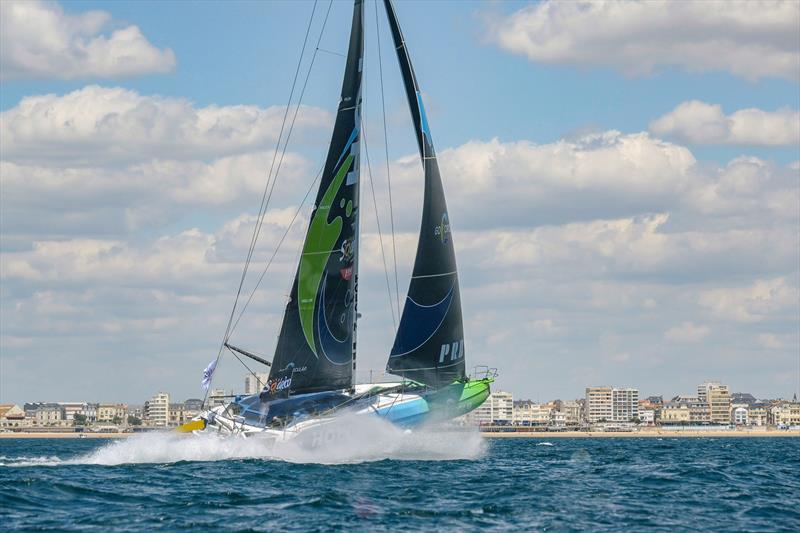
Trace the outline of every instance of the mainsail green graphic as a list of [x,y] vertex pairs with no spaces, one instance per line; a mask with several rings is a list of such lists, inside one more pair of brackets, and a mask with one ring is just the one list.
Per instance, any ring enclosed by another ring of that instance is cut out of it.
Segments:
[[313,323],[316,307],[317,296],[323,274],[335,244],[339,239],[343,226],[342,217],[338,216],[328,223],[328,218],[332,204],[353,161],[353,156],[349,155],[338,171],[333,181],[325,192],[320,205],[316,209],[309,228],[302,252],[299,268],[298,285],[299,317],[306,340],[310,349],[317,355],[313,332]]
[[363,44],[363,0],[355,0],[351,32],[340,101],[329,149],[308,231],[284,316],[268,381],[282,380],[287,384],[285,392],[291,394],[350,388],[353,384],[357,295],[359,208],[360,126]]

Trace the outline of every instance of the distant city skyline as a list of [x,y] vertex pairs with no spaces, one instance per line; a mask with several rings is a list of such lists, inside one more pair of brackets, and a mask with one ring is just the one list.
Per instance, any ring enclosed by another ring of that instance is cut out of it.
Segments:
[[[580,398],[588,383],[638,387],[643,395],[694,394],[701,379],[721,380],[734,392],[790,398],[800,389],[800,116],[797,97],[800,78],[800,2],[731,3],[723,10],[708,2],[575,3],[576,2],[397,2],[397,9],[422,91],[444,183],[461,287],[467,367],[483,364],[499,368],[496,390],[510,390],[522,398]],[[198,397],[203,368],[216,356],[227,322],[313,4],[309,2],[162,2],[30,2],[1,1],[0,64],[0,403],[85,399],[132,403],[165,389],[180,399]],[[395,332],[390,309],[404,302],[419,227],[421,174],[400,77],[381,11],[379,18],[389,146],[385,150],[374,5],[367,2],[364,125],[385,247],[391,247],[386,168],[391,170],[399,292],[385,278],[365,160],[362,169],[357,380],[380,379]],[[295,128],[244,291],[249,292],[314,177],[326,149],[339,93],[351,5],[333,1]],[[271,359],[310,206],[305,206],[232,338],[232,343]],[[242,389],[242,366],[227,354],[217,369],[213,387]],[[317,6],[309,39],[319,37],[327,2]],[[315,50],[309,44],[299,73],[303,77]]]

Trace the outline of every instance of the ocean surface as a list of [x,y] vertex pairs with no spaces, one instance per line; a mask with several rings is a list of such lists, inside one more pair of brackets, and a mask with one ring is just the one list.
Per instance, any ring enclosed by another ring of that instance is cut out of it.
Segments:
[[375,437],[354,429],[351,442],[311,451],[285,446],[277,448],[253,441],[149,435],[116,441],[88,439],[0,440],[0,528],[4,530],[96,530],[103,531],[199,529],[259,531],[276,530],[406,530],[463,529],[615,531],[646,528],[656,530],[800,531],[800,438],[483,439],[476,433],[436,431],[404,432],[388,430]]

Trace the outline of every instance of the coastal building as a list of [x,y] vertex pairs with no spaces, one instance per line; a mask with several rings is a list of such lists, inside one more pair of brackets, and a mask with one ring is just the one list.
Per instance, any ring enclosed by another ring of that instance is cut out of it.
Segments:
[[749,425],[749,412],[748,408],[746,404],[732,404],[731,409],[731,422],[736,425],[739,426]]
[[619,388],[605,386],[601,387],[587,387],[585,403],[586,407],[586,419],[588,423],[621,422],[626,423],[638,418],[639,402],[639,396],[638,389],[632,388]]
[[496,391],[491,393],[484,403],[479,407],[467,415],[466,420],[471,423],[482,425],[504,425],[513,423],[514,415],[514,407],[513,396],[510,392]]
[[551,410],[550,415],[550,420],[549,426],[553,428],[562,429],[566,427],[566,422],[567,416],[564,411],[556,410]]
[[169,426],[178,426],[190,421],[197,416],[200,415],[203,410],[203,402],[199,399],[189,399],[181,403],[169,403]]
[[25,411],[17,405],[13,404],[2,404],[0,407],[0,428],[4,429],[21,428],[29,425],[29,421],[25,417]]
[[[652,422],[656,423],[660,420],[662,408],[664,407],[663,397],[659,396],[651,396],[639,401],[639,416],[640,420],[644,421],[642,412],[648,411],[652,411]],[[650,418],[649,414],[643,416]]]
[[43,405],[43,402],[27,402],[23,404],[23,409],[25,413],[25,417],[29,419],[35,418],[35,414],[39,407],[39,406]]
[[673,425],[687,425],[691,423],[691,411],[689,403],[685,401],[674,400],[664,404],[663,409],[662,407],[660,420],[662,424]]
[[612,420],[615,422],[631,422],[638,418],[639,396],[638,389],[632,388],[614,388],[612,391]]
[[40,426],[56,426],[61,425],[66,422],[64,410],[62,406],[57,403],[40,403],[34,412],[33,420],[35,425]]
[[208,397],[210,406],[214,407],[215,406],[224,405],[226,400],[226,390],[219,388],[215,389],[211,389]]
[[644,425],[651,426],[655,425],[655,410],[651,409],[643,409],[640,407],[638,416],[640,423]]
[[697,387],[699,401],[708,404],[709,418],[712,424],[729,425],[731,422],[731,397],[728,387],[718,382],[704,382]]
[[527,400],[513,401],[513,424],[524,426],[546,426],[549,419],[549,411],[540,404]]
[[167,427],[169,424],[169,409],[170,405],[168,393],[159,392],[144,404],[144,420],[148,425],[158,427]]
[[245,375],[244,386],[244,395],[251,395],[258,394],[263,389],[267,382],[269,374],[267,373],[248,373]]
[[587,387],[585,393],[585,413],[586,421],[590,423],[608,422],[613,419],[613,405],[612,394],[613,388],[609,386],[604,386],[600,387]]
[[565,422],[567,426],[576,426],[580,425],[582,418],[582,410],[583,410],[581,402],[571,400],[573,401],[566,401],[562,402],[560,410],[565,413]]
[[133,417],[140,420],[144,420],[144,405],[129,405],[128,407],[126,419],[128,417]]
[[760,402],[748,406],[748,421],[751,426],[767,426],[769,415],[769,408],[768,404]]
[[97,422],[114,423],[125,423],[127,416],[128,408],[128,404],[99,404],[96,413],[96,418]]
[[64,420],[71,422],[73,422],[76,414],[85,417],[87,422],[93,422],[97,420],[97,408],[98,404],[83,402],[57,402],[62,407],[64,414]]
[[770,416],[772,424],[778,427],[784,428],[791,427],[800,427],[800,403],[790,403],[786,402],[773,406],[770,410]]
[[[661,424],[680,424],[707,425],[711,422],[708,404],[696,396],[680,395],[664,405],[662,411]],[[685,413],[677,413],[683,409],[688,410],[689,417],[687,420]]]
[[185,419],[184,404],[182,403],[169,403],[169,410],[168,425],[172,427],[178,426],[184,423]]

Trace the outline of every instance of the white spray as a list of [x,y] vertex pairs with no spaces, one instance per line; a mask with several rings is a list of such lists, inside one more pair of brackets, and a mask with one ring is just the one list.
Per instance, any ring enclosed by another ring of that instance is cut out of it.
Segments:
[[143,434],[112,442],[86,455],[72,459],[62,460],[55,457],[20,457],[0,462],[4,466],[51,466],[75,464],[92,465],[109,465],[153,463],[160,464],[184,461],[214,461],[244,459],[278,460],[297,463],[344,464],[392,459],[405,460],[441,460],[478,459],[485,453],[485,445],[477,429],[456,428],[444,426],[416,428],[412,430],[404,430],[378,418],[350,415],[344,415],[333,420],[326,433],[336,435],[331,439],[323,439],[310,446],[307,439],[296,439],[283,442],[269,442],[259,438],[219,437],[212,435],[184,435],[166,432]]

